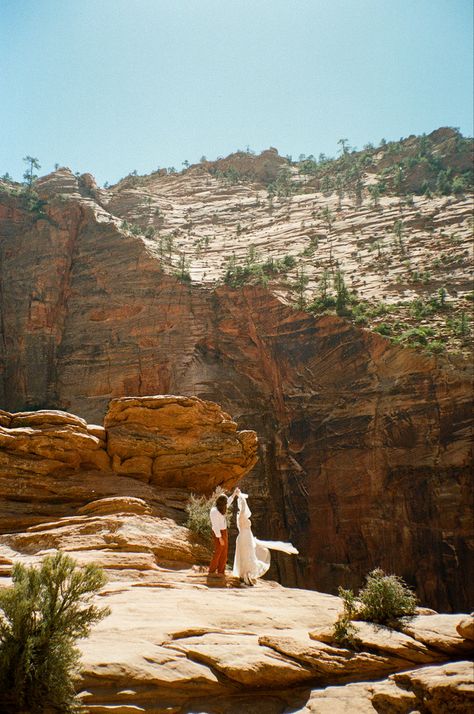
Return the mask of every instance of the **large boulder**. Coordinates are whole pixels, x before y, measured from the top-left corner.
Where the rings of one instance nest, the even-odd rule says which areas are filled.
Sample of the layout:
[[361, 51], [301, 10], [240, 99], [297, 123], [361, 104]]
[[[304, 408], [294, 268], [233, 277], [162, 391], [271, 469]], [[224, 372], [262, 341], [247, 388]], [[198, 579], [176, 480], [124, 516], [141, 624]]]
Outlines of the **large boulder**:
[[107, 433], [107, 448], [115, 472], [134, 475], [157, 486], [172, 485], [193, 491], [211, 493], [219, 484], [231, 489], [257, 462], [257, 437], [254, 431], [238, 432], [236, 423], [217, 404], [194, 397], [161, 395], [146, 397], [132, 397], [111, 400], [104, 422]]
[[[161, 504], [160, 516], [175, 515], [176, 510], [183, 512], [190, 491], [198, 494], [211, 493], [218, 485], [229, 489], [251, 470], [257, 459], [257, 437], [254, 431], [237, 431], [237, 425], [217, 404], [195, 398], [172, 396], [139, 397], [112, 400], [104, 426], [86, 423], [81, 417], [58, 410], [12, 413], [0, 410], [0, 532], [19, 531], [51, 519], [71, 515], [90, 502], [111, 498], [143, 499], [148, 504]], [[122, 508], [123, 502], [102, 504], [99, 508]]]

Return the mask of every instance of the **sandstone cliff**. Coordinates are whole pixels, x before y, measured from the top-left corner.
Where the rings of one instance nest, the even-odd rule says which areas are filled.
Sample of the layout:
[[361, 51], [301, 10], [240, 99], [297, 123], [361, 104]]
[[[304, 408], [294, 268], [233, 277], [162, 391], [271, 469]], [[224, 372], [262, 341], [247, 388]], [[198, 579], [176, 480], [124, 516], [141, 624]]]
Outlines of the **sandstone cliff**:
[[[232, 251], [244, 261], [250, 242], [276, 258], [291, 250], [312, 271], [306, 291], [314, 290], [330, 253], [353, 278], [352, 287], [393, 303], [403, 294], [410, 299], [429, 289], [422, 283], [404, 281], [405, 257], [397, 250], [380, 271], [369, 248], [402, 211], [420, 270], [432, 260], [433, 232], [444, 255], [455, 245], [460, 257], [456, 265], [442, 260], [430, 291], [443, 285], [453, 272], [451, 301], [467, 305], [468, 278], [465, 257], [471, 204], [469, 198], [415, 198], [415, 206], [399, 206], [398, 198], [386, 197], [382, 212], [366, 203], [357, 209], [345, 204], [329, 232], [319, 211], [337, 200], [314, 192], [268, 202], [252, 184], [229, 185], [198, 167], [179, 175], [153, 175], [145, 180], [123, 182], [109, 191], [97, 188], [90, 176], [78, 178], [64, 169], [36, 182], [42, 203], [32, 206], [13, 193], [0, 201], [1, 249], [1, 404], [10, 411], [47, 407], [73, 411], [85, 419], [102, 422], [110, 398], [178, 393], [218, 402], [245, 427], [260, 434], [259, 463], [246, 486], [253, 496], [256, 530], [261, 537], [291, 539], [303, 554], [297, 561], [278, 558], [272, 574], [284, 583], [335, 591], [337, 585], [356, 586], [373, 565], [400, 573], [416, 588], [422, 601], [443, 610], [468, 608], [472, 541], [469, 505], [469, 409], [471, 390], [465, 364], [392, 345], [389, 341], [334, 315], [316, 316], [290, 307], [279, 277], [271, 286], [251, 285], [236, 289], [215, 281], [225, 272], [224, 256]], [[150, 475], [151, 456], [140, 451], [115, 467]], [[172, 274], [192, 249], [191, 284]], [[311, 239], [306, 229], [310, 223], [311, 235], [320, 235], [317, 253], [303, 255]]]
[[208, 578], [205, 569], [211, 555], [207, 544], [194, 537], [183, 524], [185, 505], [190, 492], [207, 492], [217, 485], [232, 486], [255, 465], [256, 433], [238, 430], [234, 421], [215, 404], [192, 398], [166, 396], [114, 399], [106, 415], [105, 428], [61, 411], [0, 414], [2, 529], [0, 536], [0, 587], [8, 586], [13, 563], [36, 564], [43, 555], [59, 550], [70, 553], [79, 564], [96, 563], [104, 568], [109, 579], [99, 596], [112, 612], [83, 643], [79, 694], [90, 714], [141, 712], [149, 714], [203, 712], [207, 714], [308, 712], [428, 712], [467, 711], [474, 700], [471, 660], [474, 644], [474, 621], [471, 616], [441, 615], [423, 609], [396, 630], [357, 622], [357, 651], [335, 644], [331, 629], [342, 607], [339, 598], [309, 590], [286, 588], [272, 581], [260, 581], [251, 589], [229, 576], [225, 584]]

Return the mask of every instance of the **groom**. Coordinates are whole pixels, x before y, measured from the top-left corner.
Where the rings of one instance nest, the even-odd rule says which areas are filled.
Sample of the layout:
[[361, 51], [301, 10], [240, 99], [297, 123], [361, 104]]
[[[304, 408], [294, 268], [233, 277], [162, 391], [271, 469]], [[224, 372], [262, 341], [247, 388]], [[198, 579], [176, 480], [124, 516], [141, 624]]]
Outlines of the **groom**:
[[210, 517], [214, 550], [213, 556], [209, 568], [209, 575], [216, 575], [221, 578], [225, 578], [225, 570], [228, 554], [228, 545], [227, 522], [226, 513], [228, 508], [232, 503], [235, 497], [241, 492], [237, 487], [229, 498], [223, 494], [219, 495], [216, 500], [215, 504], [210, 511]]

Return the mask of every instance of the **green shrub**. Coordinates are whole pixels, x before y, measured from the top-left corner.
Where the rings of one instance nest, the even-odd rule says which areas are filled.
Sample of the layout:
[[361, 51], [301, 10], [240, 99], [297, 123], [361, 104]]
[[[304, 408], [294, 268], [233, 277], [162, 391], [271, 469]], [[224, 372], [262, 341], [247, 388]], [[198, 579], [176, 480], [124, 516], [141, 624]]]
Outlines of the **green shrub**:
[[356, 637], [357, 631], [351, 620], [344, 616], [342, 616], [334, 623], [332, 637], [334, 642], [343, 647], [351, 649], [356, 649], [358, 641]]
[[428, 337], [434, 336], [434, 330], [429, 327], [414, 327], [402, 333], [397, 339], [397, 341], [402, 343], [406, 343], [417, 346], [423, 345], [427, 345], [428, 341]]
[[343, 601], [344, 612], [338, 618], [333, 627], [333, 641], [341, 646], [352, 649], [356, 649], [358, 642], [356, 636], [357, 631], [351, 621], [355, 618], [356, 612], [356, 602], [354, 594], [351, 590], [347, 590], [339, 586], [338, 593]]
[[445, 343], [440, 340], [431, 340], [433, 341], [429, 342], [426, 349], [430, 352], [436, 354], [442, 353], [445, 349], [446, 347]]
[[[218, 487], [210, 497], [199, 495], [191, 494], [186, 507], [186, 511], [188, 515], [186, 526], [195, 534], [210, 542], [212, 533], [209, 514], [212, 507], [213, 507], [218, 496], [224, 493], [223, 489]], [[231, 512], [227, 510], [227, 524], [230, 525]]]
[[320, 297], [315, 299], [307, 308], [311, 311], [317, 312], [336, 307], [336, 298], [331, 295], [327, 295], [324, 297]]
[[334, 641], [342, 645], [353, 647], [357, 644], [354, 628], [350, 626], [351, 620], [362, 620], [381, 624], [394, 623], [399, 617], [412, 616], [415, 612], [417, 598], [400, 576], [392, 575], [386, 575], [382, 569], [375, 569], [366, 576], [366, 584], [356, 597], [352, 590], [339, 587], [339, 596], [343, 599], [344, 612], [340, 616], [334, 626], [333, 635]]
[[288, 254], [283, 257], [283, 262], [284, 266], [288, 269], [294, 268], [296, 265], [296, 259], [291, 255]]
[[192, 493], [186, 506], [186, 511], [188, 515], [186, 525], [193, 533], [207, 540], [211, 540], [211, 527], [209, 513], [212, 506], [212, 500], [204, 496], [197, 496]]
[[453, 331], [455, 335], [460, 336], [464, 336], [470, 333], [470, 327], [469, 320], [464, 310], [459, 317], [453, 320], [448, 320], [447, 324]]
[[379, 333], [379, 334], [384, 336], [388, 336], [392, 334], [392, 328], [390, 324], [385, 322], [383, 322], [373, 328], [375, 332]]
[[177, 278], [183, 283], [187, 283], [188, 284], [192, 282], [192, 278], [190, 272], [187, 270], [182, 270], [174, 273]]
[[74, 646], [75, 640], [88, 636], [91, 626], [109, 614], [108, 608], [99, 608], [91, 603], [95, 594], [106, 582], [103, 572], [94, 565], [79, 567], [72, 558], [61, 553], [44, 558], [39, 569], [16, 564], [13, 569], [13, 586], [0, 590], [0, 607], [2, 614], [0, 621], [0, 696], [5, 714], [14, 714], [21, 711], [30, 714], [41, 714], [46, 711], [69, 712], [79, 711], [79, 704], [75, 695], [74, 680], [79, 662], [79, 650]]
[[414, 614], [416, 606], [416, 597], [400, 576], [392, 575], [386, 575], [383, 570], [378, 568], [367, 574], [365, 587], [359, 593], [358, 599], [362, 602], [356, 618], [383, 624], [401, 617]]
[[366, 310], [366, 314], [368, 318], [373, 318], [385, 315], [390, 312], [390, 307], [381, 301], [380, 303], [373, 305], [367, 306]]

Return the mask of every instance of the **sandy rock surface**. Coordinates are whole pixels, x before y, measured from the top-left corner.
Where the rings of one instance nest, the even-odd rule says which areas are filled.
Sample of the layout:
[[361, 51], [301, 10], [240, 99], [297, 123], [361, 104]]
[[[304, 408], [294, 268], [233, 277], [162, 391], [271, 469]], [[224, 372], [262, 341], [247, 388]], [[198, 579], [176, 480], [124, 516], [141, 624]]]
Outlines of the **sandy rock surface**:
[[206, 575], [210, 551], [173, 519], [157, 515], [157, 505], [135, 497], [109, 497], [81, 506], [79, 514], [36, 525], [20, 533], [0, 535], [0, 587], [8, 585], [14, 562], [33, 564], [58, 549], [68, 552], [79, 564], [96, 563], [105, 569], [109, 579], [96, 600], [110, 607], [111, 612], [80, 645], [82, 653], [80, 686], [82, 700], [91, 714], [142, 712], [152, 714], [163, 712], [221, 714], [244, 712], [324, 712], [416, 711], [421, 702], [434, 702], [437, 708], [427, 710], [443, 713], [443, 706], [467, 706], [472, 695], [469, 665], [449, 660], [465, 660], [472, 650], [472, 641], [463, 639], [455, 629], [466, 615], [418, 615], [404, 628], [409, 634], [358, 622], [358, 647], [353, 651], [326, 641], [343, 605], [339, 598], [315, 591], [287, 588], [271, 581], [259, 581], [255, 587], [248, 587], [229, 574], [224, 581]]

